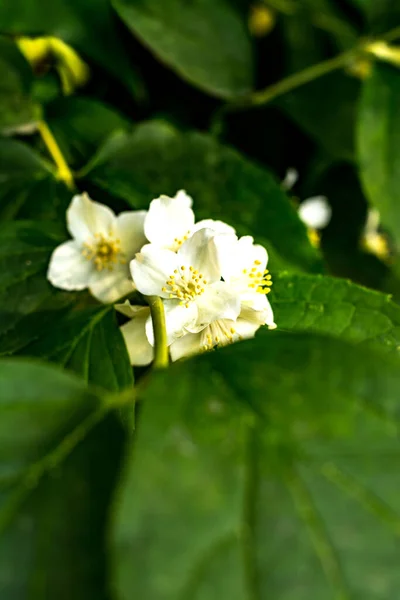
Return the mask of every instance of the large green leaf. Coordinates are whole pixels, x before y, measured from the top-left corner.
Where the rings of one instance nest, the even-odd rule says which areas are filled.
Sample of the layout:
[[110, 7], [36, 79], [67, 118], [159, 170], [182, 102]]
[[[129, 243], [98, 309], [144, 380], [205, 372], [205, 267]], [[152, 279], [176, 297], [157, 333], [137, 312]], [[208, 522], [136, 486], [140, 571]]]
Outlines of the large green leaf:
[[37, 600], [41, 598], [59, 598], [63, 600], [109, 600], [105, 546], [105, 534], [109, 500], [122, 450], [123, 431], [114, 416], [110, 416], [100, 423], [107, 411], [103, 400], [87, 390], [84, 383], [51, 367], [19, 361], [1, 361], [0, 367], [0, 588], [2, 600]]
[[113, 4], [119, 15], [135, 35], [158, 57], [185, 79], [209, 93], [224, 98], [239, 96], [251, 91], [253, 70], [251, 47], [246, 30], [245, 22], [239, 16], [229, 0], [170, 0], [113, 0]]
[[62, 182], [58, 181], [55, 175], [55, 169], [46, 161], [28, 146], [20, 142], [12, 140], [0, 139], [0, 176], [1, 180], [0, 195], [0, 219], [7, 220], [16, 218], [23, 219], [37, 219], [51, 220], [64, 218], [65, 212], [71, 198], [71, 194]]
[[49, 35], [60, 38], [79, 52], [101, 66], [125, 85], [138, 97], [143, 97], [143, 90], [142, 83], [132, 66], [121, 41], [116, 18], [111, 8], [109, 0], [87, 0], [83, 3], [79, 0], [46, 0], [40, 4], [40, 11], [35, 0], [16, 0], [12, 3], [0, 3], [0, 20], [2, 32], [18, 35], [32, 35], [36, 36]]
[[310, 246], [305, 229], [289, 199], [269, 171], [250, 162], [231, 148], [221, 145], [208, 135], [197, 133], [180, 133], [169, 126], [158, 122], [151, 122], [137, 127], [131, 135], [114, 136], [101, 149], [82, 174], [85, 179], [124, 199], [136, 208], [147, 208], [151, 199], [161, 194], [173, 195], [183, 187], [194, 199], [194, 209], [199, 218], [220, 218], [237, 227], [239, 231], [269, 240], [281, 256], [293, 264], [309, 270], [320, 270], [320, 263], [317, 252]]
[[118, 499], [113, 543], [115, 580], [120, 600], [136, 597], [157, 600], [216, 600], [223, 597], [232, 600], [271, 598], [275, 600], [383, 600], [396, 597], [400, 581], [397, 553], [400, 520], [398, 474], [400, 459], [396, 422], [399, 414], [400, 377], [398, 359], [363, 350], [329, 338], [268, 332], [246, 342], [176, 365], [154, 378], [145, 391], [138, 431]]
[[84, 97], [68, 97], [58, 99], [46, 106], [45, 118], [69, 166], [78, 168], [85, 164], [102, 143], [116, 130], [128, 130], [129, 122], [116, 111], [107, 105], [99, 101]]
[[14, 42], [0, 36], [0, 133], [11, 133], [16, 129], [34, 125], [35, 121], [39, 118], [39, 109], [33, 101], [30, 95], [30, 90], [33, 76], [30, 66], [18, 49]]
[[47, 280], [46, 273], [52, 249], [65, 239], [64, 233], [52, 224], [40, 224], [28, 222], [17, 222], [1, 227], [0, 237], [0, 355], [20, 354], [45, 358], [75, 371], [85, 380], [110, 391], [117, 391], [133, 385], [132, 371], [125, 345], [116, 320], [113, 307], [100, 305], [86, 309], [87, 304], [93, 302], [87, 294], [66, 292], [53, 288]]
[[362, 287], [345, 280], [322, 276], [283, 273], [274, 278], [274, 286], [270, 298], [274, 309], [275, 321], [280, 329], [284, 331], [300, 332], [313, 331], [317, 333], [329, 335], [351, 342], [398, 354], [400, 346], [400, 306], [391, 300], [390, 296]]
[[359, 115], [358, 132], [358, 149], [361, 178], [368, 198], [373, 205], [380, 211], [383, 223], [394, 236], [398, 247], [400, 246], [400, 115], [398, 109], [400, 98], [400, 72], [392, 67], [384, 65], [375, 65], [372, 76], [366, 80], [364, 84]]

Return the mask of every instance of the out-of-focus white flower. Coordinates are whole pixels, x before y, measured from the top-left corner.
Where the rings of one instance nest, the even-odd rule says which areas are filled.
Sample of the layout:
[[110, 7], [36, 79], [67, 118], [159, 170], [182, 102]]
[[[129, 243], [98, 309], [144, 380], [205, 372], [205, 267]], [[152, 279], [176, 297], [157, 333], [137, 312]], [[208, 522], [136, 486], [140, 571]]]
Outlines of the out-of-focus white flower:
[[67, 227], [73, 239], [62, 244], [55, 249], [51, 257], [47, 275], [50, 282], [56, 287], [67, 290], [82, 290], [86, 288], [100, 301], [106, 303], [113, 302], [134, 290], [129, 270], [129, 262], [141, 248], [145, 242], [144, 229], [144, 222], [146, 211], [128, 211], [116, 216], [110, 208], [91, 200], [87, 194], [75, 195], [67, 211]]
[[[226, 283], [221, 281], [221, 268], [219, 263], [214, 231], [206, 228], [195, 232], [176, 252], [166, 249], [155, 247], [151, 244], [144, 246], [141, 251], [131, 263], [131, 271], [134, 283], [139, 292], [147, 296], [154, 295], [164, 299], [167, 335], [170, 342], [182, 336], [186, 331], [195, 332], [199, 331], [218, 318], [236, 319], [240, 310], [240, 304], [237, 295]], [[153, 331], [148, 331], [149, 339]]]
[[[319, 247], [320, 243], [320, 235], [319, 230], [324, 229], [328, 224], [332, 215], [332, 210], [325, 196], [316, 196], [304, 200], [299, 206], [296, 198], [295, 200], [299, 217], [306, 226], [309, 240], [314, 247]], [[281, 183], [282, 188], [286, 191], [290, 191], [299, 178], [298, 170], [289, 167], [284, 178]]]
[[300, 218], [306, 226], [309, 240], [312, 245], [317, 248], [320, 246], [320, 230], [324, 229], [328, 224], [331, 218], [332, 210], [325, 196], [316, 196], [305, 200], [299, 205], [298, 212]]
[[177, 251], [184, 242], [200, 229], [207, 228], [219, 233], [235, 233], [235, 229], [223, 222], [210, 219], [202, 220], [195, 224], [195, 216], [192, 209], [193, 199], [183, 190], [179, 190], [174, 198], [163, 195], [153, 200], [150, 205], [144, 224], [144, 229], [147, 240], [153, 245], [158, 247]]
[[328, 199], [324, 196], [315, 196], [317, 197], [312, 197], [305, 200], [301, 203], [298, 209], [298, 213], [300, 218], [307, 227], [311, 229], [324, 229], [328, 224], [331, 218], [332, 210], [328, 202]]
[[378, 209], [369, 209], [366, 222], [361, 239], [361, 246], [368, 252], [376, 256], [384, 262], [390, 262], [391, 254], [387, 237], [379, 230], [380, 222], [380, 215]]

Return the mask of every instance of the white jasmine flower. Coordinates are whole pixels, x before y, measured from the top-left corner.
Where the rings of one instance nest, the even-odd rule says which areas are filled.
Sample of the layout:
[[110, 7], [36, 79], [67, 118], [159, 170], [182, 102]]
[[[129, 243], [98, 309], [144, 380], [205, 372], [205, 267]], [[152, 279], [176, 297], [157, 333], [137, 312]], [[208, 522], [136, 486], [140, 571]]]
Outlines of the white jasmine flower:
[[302, 202], [298, 209], [298, 213], [300, 218], [307, 227], [311, 229], [322, 229], [326, 227], [331, 219], [332, 211], [327, 198], [324, 196], [317, 196], [306, 199]]
[[240, 340], [252, 338], [261, 325], [268, 325], [268, 329], [276, 329], [271, 306], [266, 296], [269, 292], [272, 284], [271, 276], [266, 268], [268, 260], [267, 250], [259, 245], [255, 245], [252, 237], [246, 236], [239, 239], [235, 236], [217, 236], [216, 241], [218, 248], [222, 275], [225, 281], [238, 297], [240, 301], [241, 309], [237, 320], [222, 318], [216, 319], [200, 332], [188, 334], [172, 343], [170, 350], [172, 360], [197, 353]]
[[272, 284], [272, 278], [267, 268], [268, 256], [266, 249], [262, 246], [254, 243], [254, 239], [250, 236], [244, 236], [239, 239], [235, 236], [219, 236], [216, 240], [218, 248], [222, 277], [240, 298], [241, 306], [260, 312], [264, 316], [259, 321], [274, 328], [273, 313], [266, 295], [270, 292]]
[[[132, 277], [138, 291], [145, 295], [155, 295], [164, 299], [167, 334], [170, 343], [187, 332], [197, 332], [218, 318], [236, 319], [240, 311], [240, 303], [237, 295], [226, 282], [221, 281], [221, 269], [218, 258], [219, 254], [215, 241], [216, 237], [214, 230], [206, 228], [195, 232], [192, 237], [183, 243], [176, 253], [168, 249], [156, 247], [152, 244], [146, 245], [131, 263]], [[147, 332], [151, 343], [152, 330]]]
[[145, 219], [144, 228], [145, 234], [147, 239], [150, 243], [159, 247], [177, 251], [184, 242], [194, 233], [200, 229], [204, 228], [208, 228], [220, 233], [235, 233], [234, 229], [221, 221], [215, 221], [211, 219], [202, 220], [195, 224], [195, 216], [192, 209], [193, 199], [183, 190], [179, 190], [174, 198], [163, 195], [153, 200], [150, 204], [149, 210]]
[[87, 194], [75, 195], [67, 211], [67, 227], [73, 239], [62, 244], [55, 249], [51, 257], [47, 277], [54, 286], [66, 290], [82, 290], [86, 288], [101, 302], [113, 302], [134, 289], [129, 270], [129, 262], [145, 243], [144, 228], [145, 211], [128, 211], [116, 216], [110, 208], [91, 200]]
[[[179, 335], [169, 336], [170, 354], [173, 361], [240, 340], [251, 338], [262, 325], [267, 325], [271, 329], [276, 328], [272, 309], [266, 296], [272, 287], [271, 277], [267, 269], [268, 256], [265, 248], [259, 245], [255, 245], [252, 237], [246, 236], [239, 239], [235, 236], [218, 235], [213, 238], [217, 248], [219, 268], [226, 288], [240, 302], [240, 312], [236, 319], [228, 315], [221, 317], [216, 316], [206, 325], [202, 324], [188, 327], [182, 326]], [[154, 339], [149, 309], [141, 307], [130, 307], [121, 311], [133, 320], [121, 327], [132, 363], [136, 365], [148, 364], [152, 360]], [[174, 304], [165, 299], [167, 329], [171, 314], [175, 311]], [[205, 236], [203, 232], [197, 232], [196, 237]], [[215, 316], [219, 311], [214, 311]]]

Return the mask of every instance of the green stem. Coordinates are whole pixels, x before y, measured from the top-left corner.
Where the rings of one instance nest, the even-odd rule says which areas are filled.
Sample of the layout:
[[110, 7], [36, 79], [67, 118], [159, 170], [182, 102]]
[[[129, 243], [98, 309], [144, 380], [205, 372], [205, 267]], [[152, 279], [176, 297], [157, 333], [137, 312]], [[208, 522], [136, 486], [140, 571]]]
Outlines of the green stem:
[[[336, 56], [311, 66], [267, 87], [263, 90], [257, 91], [230, 103], [225, 104], [217, 110], [211, 125], [211, 131], [214, 136], [218, 137], [221, 133], [224, 117], [228, 113], [266, 105], [277, 98], [301, 86], [339, 69], [345, 67], [350, 64], [352, 60], [364, 54], [372, 41], [363, 39], [355, 47]], [[396, 27], [378, 38], [381, 41], [390, 42], [400, 37], [400, 27]]]
[[58, 172], [57, 173], [58, 178], [63, 181], [70, 190], [74, 190], [74, 181], [72, 173], [50, 129], [45, 121], [39, 121], [38, 126], [38, 131], [42, 139], [54, 161], [57, 167]]
[[164, 368], [168, 366], [169, 362], [169, 358], [167, 340], [166, 327], [164, 307], [161, 299], [157, 296], [146, 296], [150, 309], [152, 320], [155, 344], [154, 345], [154, 359], [153, 364], [154, 368]]

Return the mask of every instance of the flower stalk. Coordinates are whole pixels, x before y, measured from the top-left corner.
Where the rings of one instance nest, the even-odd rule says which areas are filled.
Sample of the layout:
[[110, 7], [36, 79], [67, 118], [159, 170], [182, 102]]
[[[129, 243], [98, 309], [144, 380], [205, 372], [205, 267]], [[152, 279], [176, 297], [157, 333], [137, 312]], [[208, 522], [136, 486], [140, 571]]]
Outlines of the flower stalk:
[[155, 369], [160, 369], [168, 367], [169, 361], [166, 326], [164, 306], [160, 297], [156, 296], [146, 296], [146, 299], [149, 305], [153, 328], [154, 336], [154, 358], [153, 365]]
[[57, 167], [58, 172], [57, 175], [60, 180], [64, 182], [69, 190], [74, 191], [74, 181], [72, 173], [51, 131], [46, 122], [42, 120], [38, 124], [38, 131], [48, 151]]
[[[363, 39], [352, 48], [334, 57], [311, 66], [301, 71], [295, 73], [280, 81], [265, 88], [223, 105], [217, 110], [211, 124], [211, 132], [216, 137], [220, 137], [223, 127], [223, 122], [226, 115], [231, 112], [236, 112], [265, 105], [279, 97], [303, 85], [313, 81], [327, 74], [350, 65], [355, 59], [368, 53], [372, 41]], [[379, 37], [379, 41], [386, 42], [390, 42], [395, 40], [400, 37], [400, 27], [396, 27]]]

